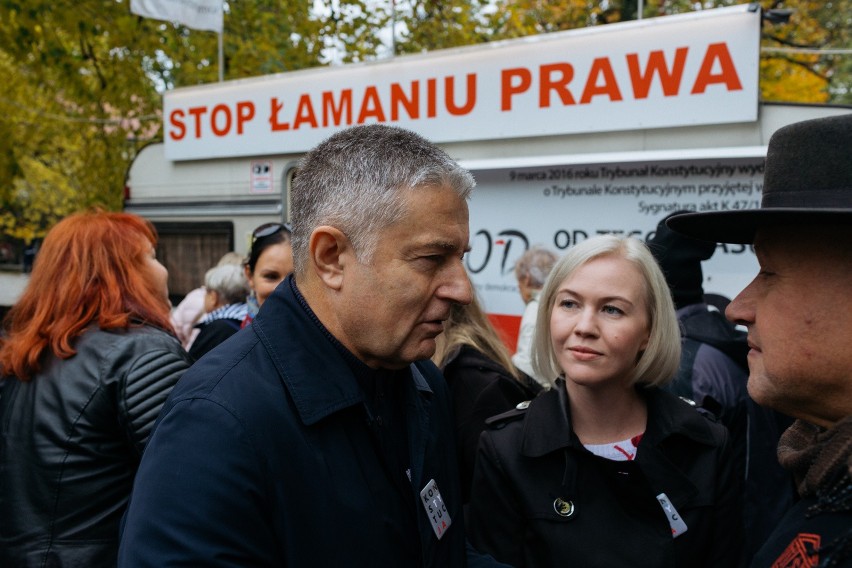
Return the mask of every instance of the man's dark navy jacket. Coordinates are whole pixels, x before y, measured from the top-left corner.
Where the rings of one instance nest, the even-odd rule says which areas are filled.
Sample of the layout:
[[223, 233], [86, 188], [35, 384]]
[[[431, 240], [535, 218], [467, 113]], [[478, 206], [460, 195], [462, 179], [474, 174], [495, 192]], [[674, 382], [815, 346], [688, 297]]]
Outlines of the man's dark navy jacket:
[[[463, 567], [465, 547], [462, 507], [449, 398], [443, 378], [430, 362], [413, 363], [405, 394], [411, 473], [410, 501], [405, 502], [389, 478], [371, 439], [360, 387], [343, 357], [296, 299], [289, 277], [267, 300], [254, 322], [196, 363], [177, 384], [144, 453], [123, 527], [119, 567], [213, 566], [388, 566]], [[420, 491], [434, 478], [453, 522], [439, 541], [419, 500]], [[415, 507], [420, 548], [414, 551], [402, 531], [401, 515], [411, 515]]]

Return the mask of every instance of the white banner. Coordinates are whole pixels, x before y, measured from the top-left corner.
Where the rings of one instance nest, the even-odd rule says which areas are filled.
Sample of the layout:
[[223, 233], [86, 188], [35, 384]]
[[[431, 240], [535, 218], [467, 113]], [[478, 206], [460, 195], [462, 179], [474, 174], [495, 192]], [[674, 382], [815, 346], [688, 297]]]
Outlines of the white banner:
[[[757, 157], [656, 160], [644, 162], [552, 165], [472, 171], [478, 183], [470, 202], [470, 227], [471, 251], [465, 255], [466, 266], [488, 312], [492, 314], [520, 317], [524, 308], [514, 274], [514, 265], [520, 255], [533, 245], [542, 245], [560, 254], [573, 245], [595, 235], [609, 233], [634, 236], [645, 242], [653, 233], [659, 221], [670, 213], [681, 210], [700, 212], [759, 208], [763, 184], [764, 156]], [[733, 298], [758, 271], [752, 246], [719, 244], [713, 258], [703, 263], [705, 292]]]
[[175, 21], [193, 29], [214, 31], [221, 33], [223, 29], [223, 0], [131, 0], [130, 4], [132, 13], [145, 17], [162, 20]]
[[307, 150], [336, 131], [355, 124], [382, 122], [409, 128], [438, 143], [753, 121], [757, 120], [760, 13], [738, 6], [582, 29], [390, 59], [379, 62], [313, 69], [171, 91], [164, 94], [164, 127], [166, 159], [173, 160], [297, 153]]

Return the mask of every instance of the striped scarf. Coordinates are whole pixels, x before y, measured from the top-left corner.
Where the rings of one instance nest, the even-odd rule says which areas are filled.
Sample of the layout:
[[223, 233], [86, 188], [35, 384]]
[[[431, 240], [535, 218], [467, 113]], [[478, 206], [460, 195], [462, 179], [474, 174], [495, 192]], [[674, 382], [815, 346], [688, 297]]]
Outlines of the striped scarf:
[[[825, 512], [839, 512], [852, 511], [852, 416], [848, 416], [828, 431], [798, 419], [779, 439], [778, 458], [781, 465], [792, 473], [797, 483], [799, 494], [803, 497], [815, 497], [818, 502], [807, 510], [808, 517]], [[852, 556], [852, 527], [847, 533], [831, 544], [831, 552], [824, 557], [823, 566], [840, 566], [843, 559]]]
[[195, 327], [200, 327], [212, 321], [223, 319], [232, 319], [241, 322], [245, 319], [247, 312], [247, 305], [244, 303], [236, 303], [234, 304], [228, 304], [205, 314]]

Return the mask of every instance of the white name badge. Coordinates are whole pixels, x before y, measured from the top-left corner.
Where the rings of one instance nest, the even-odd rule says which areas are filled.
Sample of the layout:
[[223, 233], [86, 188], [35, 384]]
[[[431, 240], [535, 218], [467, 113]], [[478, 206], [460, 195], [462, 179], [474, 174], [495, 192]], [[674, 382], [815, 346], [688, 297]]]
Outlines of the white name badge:
[[687, 526], [665, 493], [661, 493], [656, 497], [664, 511], [671, 527], [672, 537], [676, 538], [687, 531]]
[[452, 522], [437, 486], [436, 482], [432, 478], [420, 492], [421, 501], [425, 510], [426, 514], [438, 539], [441, 539], [445, 532]]

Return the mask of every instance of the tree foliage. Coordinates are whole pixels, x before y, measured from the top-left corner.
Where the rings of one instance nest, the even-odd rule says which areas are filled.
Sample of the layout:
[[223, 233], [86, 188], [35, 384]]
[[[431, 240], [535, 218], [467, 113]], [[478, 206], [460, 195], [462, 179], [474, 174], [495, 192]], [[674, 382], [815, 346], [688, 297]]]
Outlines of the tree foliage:
[[116, 120], [92, 122], [83, 106], [65, 97], [56, 83], [38, 80], [24, 68], [17, 66], [7, 53], [0, 51], [0, 73], [15, 80], [9, 81], [0, 101], [3, 110], [0, 119], [0, 232], [27, 242], [43, 234], [44, 230], [69, 213], [92, 206], [115, 209], [121, 207], [121, 192], [106, 192], [101, 180], [110, 179], [122, 180], [126, 166], [123, 160], [116, 161], [109, 158], [113, 147], [123, 148], [125, 136]]
[[[95, 206], [113, 210], [122, 207], [124, 179], [130, 162], [142, 145], [161, 136], [161, 92], [165, 89], [217, 81], [218, 38], [216, 33], [192, 30], [178, 24], [139, 17], [130, 12], [129, 0], [0, 0], [0, 68], [6, 79], [0, 102], [0, 234], [28, 240], [43, 235], [58, 219], [74, 211]], [[225, 4], [224, 79], [234, 79], [280, 72], [325, 64], [324, 48], [343, 46], [341, 61], [356, 61], [374, 56], [381, 43], [376, 33], [387, 22], [387, 11], [373, 9], [367, 0], [338, 0], [331, 8], [314, 13], [305, 0], [230, 0]]]
[[[5, 234], [26, 240], [43, 235], [47, 228], [68, 213], [94, 206], [117, 210], [122, 204], [123, 180], [128, 160], [136, 151], [136, 141], [156, 129], [159, 96], [142, 70], [144, 50], [139, 39], [145, 36], [123, 3], [107, 0], [82, 2], [29, 0], [25, 1], [1, 1], [0, 58], [5, 76], [11, 78], [1, 100], [0, 127], [5, 135], [0, 142], [3, 158], [0, 174], [1, 226]], [[154, 48], [156, 42], [148, 40], [146, 47]]]
[[481, 43], [489, 39], [489, 32], [485, 26], [489, 23], [481, 15], [483, 10], [489, 5], [489, 0], [473, 0], [462, 2], [423, 0], [412, 0], [404, 4], [399, 3], [398, 19], [403, 25], [396, 48], [396, 53], [414, 53]]
[[632, 19], [627, 16], [622, 16], [622, 5], [618, 2], [604, 2], [588, 0], [559, 0], [551, 2], [540, 2], [536, 0], [500, 0], [492, 20], [491, 27], [497, 39], [520, 37], [528, 35], [568, 30]]
[[789, 49], [823, 49], [852, 47], [852, 0], [811, 1], [807, 0], [762, 1], [763, 9], [791, 9], [792, 13], [787, 24], [764, 24], [762, 46], [764, 50], [761, 59], [761, 93], [764, 99], [779, 101], [851, 103], [850, 91], [852, 83], [852, 54], [845, 54], [768, 51], [774, 48]]

